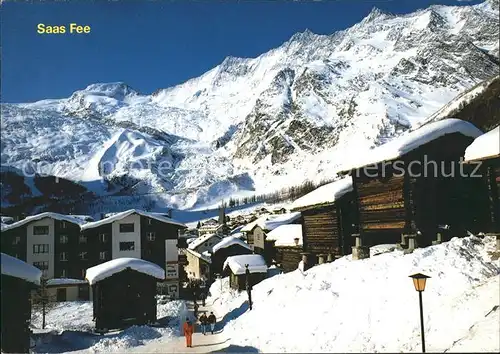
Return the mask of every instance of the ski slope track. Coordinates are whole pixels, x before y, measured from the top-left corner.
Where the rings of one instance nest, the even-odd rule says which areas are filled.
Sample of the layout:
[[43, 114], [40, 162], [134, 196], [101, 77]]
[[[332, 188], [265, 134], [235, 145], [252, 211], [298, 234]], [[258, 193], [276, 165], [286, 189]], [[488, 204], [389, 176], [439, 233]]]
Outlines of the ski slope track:
[[280, 46], [255, 58], [228, 57], [221, 64], [202, 75], [176, 86], [159, 90], [149, 95], [141, 94], [124, 83], [95, 83], [63, 99], [50, 99], [24, 104], [2, 104], [1, 139], [1, 165], [23, 171], [26, 165], [35, 164], [37, 171], [79, 182], [98, 195], [119, 193], [133, 197], [150, 193], [157, 205], [184, 208], [212, 205], [223, 198], [256, 192], [267, 192], [308, 179], [315, 181], [332, 176], [348, 157], [384, 143], [412, 127], [418, 126], [458, 95], [497, 74], [499, 70], [499, 33], [498, 0], [488, 0], [477, 6], [434, 6], [404, 15], [392, 15], [374, 8], [362, 21], [347, 29], [328, 35], [320, 35], [307, 31], [296, 34]]

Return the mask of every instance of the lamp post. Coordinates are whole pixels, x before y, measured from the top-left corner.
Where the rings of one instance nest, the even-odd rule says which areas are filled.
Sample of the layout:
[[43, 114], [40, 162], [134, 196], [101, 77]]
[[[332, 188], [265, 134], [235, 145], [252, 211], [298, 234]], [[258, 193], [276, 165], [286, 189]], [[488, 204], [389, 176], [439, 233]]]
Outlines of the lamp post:
[[251, 293], [252, 287], [250, 286], [249, 279], [250, 275], [249, 266], [248, 264], [245, 265], [246, 271], [245, 269], [246, 279], [246, 289], [248, 294], [249, 308], [251, 311], [252, 309], [252, 302]]
[[413, 284], [414, 282], [415, 289], [419, 294], [420, 319], [421, 329], [422, 351], [424, 354], [425, 352], [425, 342], [424, 329], [423, 310], [422, 293], [425, 289], [426, 282], [427, 278], [431, 277], [420, 273], [417, 273], [409, 276], [413, 279]]

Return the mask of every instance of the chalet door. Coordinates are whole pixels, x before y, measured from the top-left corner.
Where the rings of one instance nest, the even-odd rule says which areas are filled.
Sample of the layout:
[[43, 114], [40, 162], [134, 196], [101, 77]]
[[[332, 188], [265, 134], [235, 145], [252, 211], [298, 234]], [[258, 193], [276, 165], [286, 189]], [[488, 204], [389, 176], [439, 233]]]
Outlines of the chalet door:
[[58, 288], [57, 291], [56, 295], [56, 299], [58, 302], [65, 301], [66, 301], [67, 297], [66, 290], [66, 288]]
[[90, 292], [89, 285], [85, 284], [83, 284], [78, 286], [78, 299], [84, 301], [88, 301], [90, 298]]

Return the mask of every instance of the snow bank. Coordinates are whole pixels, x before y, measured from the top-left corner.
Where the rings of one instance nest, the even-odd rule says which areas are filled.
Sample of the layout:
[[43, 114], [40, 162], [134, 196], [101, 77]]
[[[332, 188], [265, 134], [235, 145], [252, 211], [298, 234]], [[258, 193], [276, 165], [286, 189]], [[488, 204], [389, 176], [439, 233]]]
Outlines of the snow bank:
[[235, 236], [228, 236], [224, 238], [223, 238], [220, 242], [213, 246], [212, 250], [213, 252], [214, 253], [223, 248], [225, 248], [229, 247], [233, 245], [239, 245], [251, 251], [251, 247], [246, 243], [237, 237]]
[[[158, 340], [165, 341], [180, 335], [181, 316], [186, 307], [184, 301], [173, 301], [157, 304], [157, 319], [162, 323], [162, 327], [138, 326], [133, 326], [121, 331], [98, 335], [90, 333], [94, 328], [95, 324], [92, 319], [93, 309], [92, 302], [88, 301], [70, 301], [72, 302], [51, 303], [48, 307], [46, 318], [46, 330], [56, 331], [50, 343], [40, 343], [34, 348], [34, 352], [46, 353], [82, 351], [95, 353], [100, 352], [122, 352], [129, 349]], [[32, 323], [34, 335], [42, 331], [42, 315], [41, 308], [34, 307], [32, 314]]]
[[228, 257], [224, 263], [223, 268], [229, 267], [234, 274], [237, 275], [245, 274], [246, 269], [245, 265], [248, 264], [250, 273], [267, 273], [267, 267], [266, 263], [264, 259], [261, 255], [253, 254], [247, 255], [240, 255]]
[[[233, 345], [254, 347], [263, 352], [417, 352], [421, 350], [418, 296], [408, 275], [418, 272], [431, 276], [423, 296], [426, 343], [429, 352], [442, 352], [448, 349], [497, 352], [500, 348], [498, 340], [499, 322], [495, 322], [495, 306], [499, 305], [498, 289], [499, 284], [500, 262], [490, 260], [496, 241], [492, 236], [482, 239], [473, 236], [465, 238], [455, 238], [443, 244], [415, 250], [412, 254], [405, 255], [400, 251], [384, 253], [365, 260], [352, 261], [351, 256], [344, 257], [334, 262], [317, 266], [305, 272], [299, 270], [267, 279], [254, 286], [252, 294], [253, 311], [246, 311], [246, 294], [235, 294], [226, 290], [215, 299], [216, 283], [210, 289], [216, 311], [222, 316], [226, 314], [225, 330]], [[465, 347], [459, 347], [457, 341], [461, 341]], [[268, 321], [270, 314], [273, 319]]]
[[119, 258], [97, 265], [86, 270], [86, 278], [91, 286], [92, 285], [115, 274], [128, 268], [130, 268], [134, 270], [151, 276], [161, 280], [165, 280], [165, 272], [162, 268], [155, 264], [141, 259], [133, 258]]
[[347, 193], [353, 190], [352, 181], [351, 175], [340, 180], [330, 183], [326, 184], [303, 196], [294, 201], [291, 206], [291, 209], [303, 208], [303, 207], [334, 203], [338, 199]]
[[18, 227], [26, 224], [30, 222], [40, 220], [46, 218], [50, 218], [61, 221], [66, 221], [78, 225], [82, 225], [88, 222], [92, 218], [89, 216], [87, 217], [79, 215], [68, 215], [50, 212], [45, 212], [35, 215], [29, 216], [24, 219], [8, 225], [4, 225], [1, 230], [4, 231]]
[[177, 225], [184, 228], [188, 227], [184, 224], [171, 218], [162, 215], [157, 213], [147, 212], [141, 210], [135, 209], [131, 209], [126, 211], [115, 214], [107, 218], [98, 221], [85, 224], [81, 226], [81, 230], [98, 227], [102, 225], [114, 222], [122, 219], [128, 216], [133, 214], [137, 214], [146, 217], [157, 220], [164, 223]]
[[468, 146], [465, 152], [465, 161], [469, 161], [486, 159], [500, 156], [500, 126], [480, 136], [473, 141], [471, 145]]
[[40, 279], [43, 273], [39, 269], [23, 261], [16, 258], [3, 253], [1, 253], [1, 274], [18, 278], [40, 285]]
[[469, 137], [476, 138], [483, 133], [472, 124], [468, 122], [453, 118], [449, 118], [436, 122], [425, 125], [415, 130], [402, 135], [395, 139], [374, 149], [368, 151], [364, 154], [359, 154], [350, 161], [341, 167], [341, 171], [348, 171], [369, 165], [375, 164], [382, 161], [389, 161], [402, 156], [421, 146], [441, 137], [448, 134], [459, 133]]
[[274, 246], [296, 246], [295, 240], [297, 237], [298, 241], [298, 245], [303, 245], [302, 228], [302, 224], [292, 224], [290, 225], [282, 225], [268, 233], [265, 240], [272, 241], [276, 241]]

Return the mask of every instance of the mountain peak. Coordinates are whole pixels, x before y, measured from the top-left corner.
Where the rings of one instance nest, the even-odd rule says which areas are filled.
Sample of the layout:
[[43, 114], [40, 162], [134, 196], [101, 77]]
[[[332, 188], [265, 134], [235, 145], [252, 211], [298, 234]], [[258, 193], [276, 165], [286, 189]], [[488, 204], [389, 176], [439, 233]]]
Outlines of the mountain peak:
[[291, 37], [289, 42], [297, 41], [301, 42], [308, 41], [315, 37], [317, 35], [311, 31], [311, 30], [307, 28], [302, 32], [298, 32], [296, 33]]
[[101, 94], [110, 97], [118, 98], [123, 99], [125, 96], [138, 94], [139, 93], [124, 82], [112, 82], [110, 83], [96, 83], [88, 85], [83, 91], [96, 94]]
[[380, 18], [386, 18], [386, 17], [391, 14], [385, 12], [382, 10], [374, 6], [371, 10], [369, 14], [361, 21], [364, 23], [371, 22], [376, 20]]

